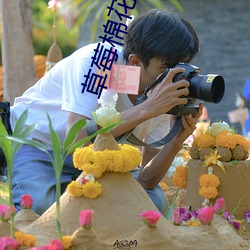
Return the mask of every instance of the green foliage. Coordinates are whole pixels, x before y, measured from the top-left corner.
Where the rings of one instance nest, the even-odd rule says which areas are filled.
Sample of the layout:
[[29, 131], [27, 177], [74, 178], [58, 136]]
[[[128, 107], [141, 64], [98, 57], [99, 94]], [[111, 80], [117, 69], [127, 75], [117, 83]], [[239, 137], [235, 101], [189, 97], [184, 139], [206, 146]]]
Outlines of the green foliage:
[[[33, 27], [33, 42], [35, 54], [47, 55], [49, 49], [53, 42], [53, 12], [48, 7], [48, 2], [41, 0], [37, 1], [32, 1], [32, 7], [33, 13], [32, 17]], [[64, 57], [68, 56], [70, 54], [75, 51], [78, 45], [78, 36], [79, 30], [78, 26], [74, 26], [72, 29], [68, 29], [62, 17], [57, 14], [56, 23], [56, 39], [57, 43], [61, 49]]]
[[9, 191], [7, 183], [3, 182], [0, 182], [0, 204], [7, 205], [9, 205], [9, 194], [8, 196]]
[[[12, 180], [13, 164], [16, 153], [20, 148], [23, 144], [17, 141], [13, 141], [9, 140], [9, 137], [5, 127], [0, 118], [0, 147], [1, 147], [5, 157], [8, 169], [8, 183], [9, 199], [9, 203], [11, 207], [11, 217], [10, 222], [11, 226], [11, 230], [10, 234], [13, 239], [14, 237], [14, 215], [12, 189]], [[27, 127], [24, 126], [28, 116], [28, 110], [25, 110], [19, 118], [16, 123], [13, 133], [13, 137], [17, 137], [23, 139], [25, 139], [36, 129], [37, 125], [31, 125]]]
[[[107, 22], [107, 20], [112, 18], [115, 15], [113, 10], [109, 17], [108, 14], [109, 9], [106, 7], [111, 5], [111, 1], [93, 0], [69, 0], [71, 7], [77, 9], [76, 17], [76, 21], [75, 25], [79, 26], [83, 24], [90, 16], [92, 21], [92, 27], [91, 42], [95, 41], [95, 37], [98, 27], [98, 25], [102, 25]], [[132, 15], [137, 16], [141, 9], [146, 10], [154, 8], [161, 9], [165, 9], [166, 7], [165, 3], [161, 0], [145, 0], [143, 1], [137, 1], [134, 9], [129, 10], [128, 15]], [[176, 0], [168, 0], [178, 11], [183, 11], [183, 8], [180, 3]], [[121, 13], [124, 13], [124, 7], [116, 5], [117, 10]], [[134, 1], [132, 0], [126, 0], [127, 6], [134, 6]]]
[[[86, 125], [86, 120], [84, 119], [79, 120], [72, 126], [64, 140], [62, 146], [58, 136], [53, 128], [52, 122], [48, 114], [47, 115], [49, 125], [50, 135], [52, 146], [53, 155], [52, 157], [45, 145], [37, 141], [30, 140], [23, 136], [18, 133], [12, 136], [7, 136], [2, 138], [5, 140], [14, 142], [18, 145], [25, 144], [35, 147], [48, 155], [49, 158], [52, 163], [56, 178], [56, 221], [58, 236], [61, 241], [62, 235], [60, 219], [60, 207], [61, 185], [61, 177], [62, 171], [66, 157], [70, 154], [73, 153], [76, 148], [81, 147], [93, 138], [95, 138], [98, 134], [103, 133], [107, 133], [113, 128], [120, 124], [120, 122], [112, 124], [101, 129], [95, 133], [81, 140], [76, 142], [77, 133]], [[14, 129], [18, 131], [21, 129], [17, 123], [18, 127]], [[29, 130], [27, 128], [25, 131]]]

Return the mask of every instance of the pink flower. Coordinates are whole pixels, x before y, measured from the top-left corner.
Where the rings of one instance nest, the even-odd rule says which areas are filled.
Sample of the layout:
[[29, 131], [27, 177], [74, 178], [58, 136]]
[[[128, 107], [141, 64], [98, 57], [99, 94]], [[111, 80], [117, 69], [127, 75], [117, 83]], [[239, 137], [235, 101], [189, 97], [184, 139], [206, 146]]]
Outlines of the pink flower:
[[60, 0], [50, 0], [48, 3], [48, 8], [52, 10], [52, 11], [56, 10], [56, 9], [61, 7], [61, 3]]
[[21, 207], [24, 209], [30, 209], [32, 207], [33, 201], [32, 197], [28, 194], [24, 194], [21, 198]]
[[[10, 218], [11, 217], [10, 212], [10, 206], [6, 205], [4, 205], [0, 204], [0, 220], [3, 221], [8, 221]], [[15, 207], [14, 209], [14, 213], [16, 211]]]
[[220, 215], [225, 211], [225, 199], [223, 198], [219, 198], [218, 200], [217, 198], [215, 205], [214, 204], [214, 209], [215, 213], [216, 213]]
[[51, 240], [50, 244], [46, 246], [47, 248], [47, 250], [63, 250], [63, 245], [61, 241], [57, 239], [53, 239], [55, 240]]
[[90, 181], [84, 177], [83, 176], [81, 183], [82, 181], [82, 185], [83, 185], [87, 182]]
[[144, 223], [149, 226], [155, 226], [157, 222], [162, 215], [160, 212], [157, 212], [152, 210], [148, 210], [142, 213], [140, 213], [140, 215], [143, 219]]
[[173, 210], [171, 218], [171, 222], [175, 225], [179, 225], [182, 221], [182, 220], [179, 209], [177, 208]]
[[4, 237], [0, 238], [0, 249], [3, 250], [1, 249], [16, 250], [18, 248], [19, 244], [19, 242], [15, 239], [13, 239], [9, 237]]
[[82, 210], [80, 213], [80, 219], [79, 217], [80, 226], [84, 227], [86, 229], [90, 229], [92, 226], [93, 216], [91, 215], [95, 212], [92, 210]]
[[212, 221], [214, 217], [214, 211], [213, 207], [204, 207], [199, 210], [197, 218], [198, 218], [201, 223], [207, 225], [211, 225]]

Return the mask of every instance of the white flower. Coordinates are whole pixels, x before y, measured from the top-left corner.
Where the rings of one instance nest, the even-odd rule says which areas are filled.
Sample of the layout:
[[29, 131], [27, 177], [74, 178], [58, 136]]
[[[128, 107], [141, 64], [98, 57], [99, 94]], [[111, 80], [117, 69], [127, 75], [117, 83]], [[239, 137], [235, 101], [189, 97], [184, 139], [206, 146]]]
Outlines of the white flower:
[[208, 128], [207, 133], [213, 136], [215, 136], [221, 132], [221, 131], [225, 131], [232, 132], [232, 131], [227, 123], [223, 121], [224, 122], [220, 122], [214, 123], [210, 126]]
[[115, 108], [105, 107], [101, 107], [94, 112], [93, 113], [93, 117], [96, 123], [100, 126], [104, 127], [110, 124], [115, 123], [120, 121], [120, 113], [116, 111], [116, 109]]

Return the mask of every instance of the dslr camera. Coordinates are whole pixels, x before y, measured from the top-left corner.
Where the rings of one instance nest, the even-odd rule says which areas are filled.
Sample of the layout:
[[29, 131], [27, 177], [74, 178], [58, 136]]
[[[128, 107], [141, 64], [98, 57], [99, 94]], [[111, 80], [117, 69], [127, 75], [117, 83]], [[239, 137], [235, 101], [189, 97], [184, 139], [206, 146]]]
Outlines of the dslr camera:
[[[189, 86], [189, 96], [182, 96], [188, 99], [188, 103], [184, 105], [178, 105], [173, 108], [167, 113], [175, 115], [180, 116], [191, 114], [198, 114], [198, 107], [195, 103], [195, 99], [199, 99], [206, 102], [215, 103], [219, 103], [222, 99], [224, 95], [225, 89], [225, 83], [223, 77], [220, 75], [215, 74], [199, 75], [200, 71], [199, 67], [186, 63], [179, 63], [174, 67], [180, 67], [185, 69], [185, 72], [179, 73], [174, 76], [173, 81], [174, 82], [184, 79], [188, 81], [190, 85]], [[169, 68], [158, 77], [154, 83], [147, 87], [142, 96], [138, 97], [135, 102], [135, 106], [143, 102], [147, 99], [147, 95], [148, 91], [152, 89], [156, 85], [162, 81], [168, 73]]]

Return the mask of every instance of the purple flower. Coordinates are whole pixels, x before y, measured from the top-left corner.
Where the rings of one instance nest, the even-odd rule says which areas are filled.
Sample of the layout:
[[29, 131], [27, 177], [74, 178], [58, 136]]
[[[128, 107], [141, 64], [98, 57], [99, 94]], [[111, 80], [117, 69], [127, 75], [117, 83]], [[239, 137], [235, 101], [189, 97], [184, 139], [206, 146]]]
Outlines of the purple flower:
[[225, 212], [224, 213], [225, 218], [226, 216], [226, 220], [230, 222], [234, 220], [234, 216], [231, 216], [229, 212], [227, 211]]
[[240, 223], [237, 221], [235, 220], [231, 222], [235, 229], [239, 230], [240, 228]]
[[250, 210], [248, 210], [245, 214], [245, 216], [248, 224], [249, 222], [250, 224]]
[[192, 211], [192, 216], [193, 218], [197, 218], [198, 214], [198, 212], [199, 211], [196, 210]]

